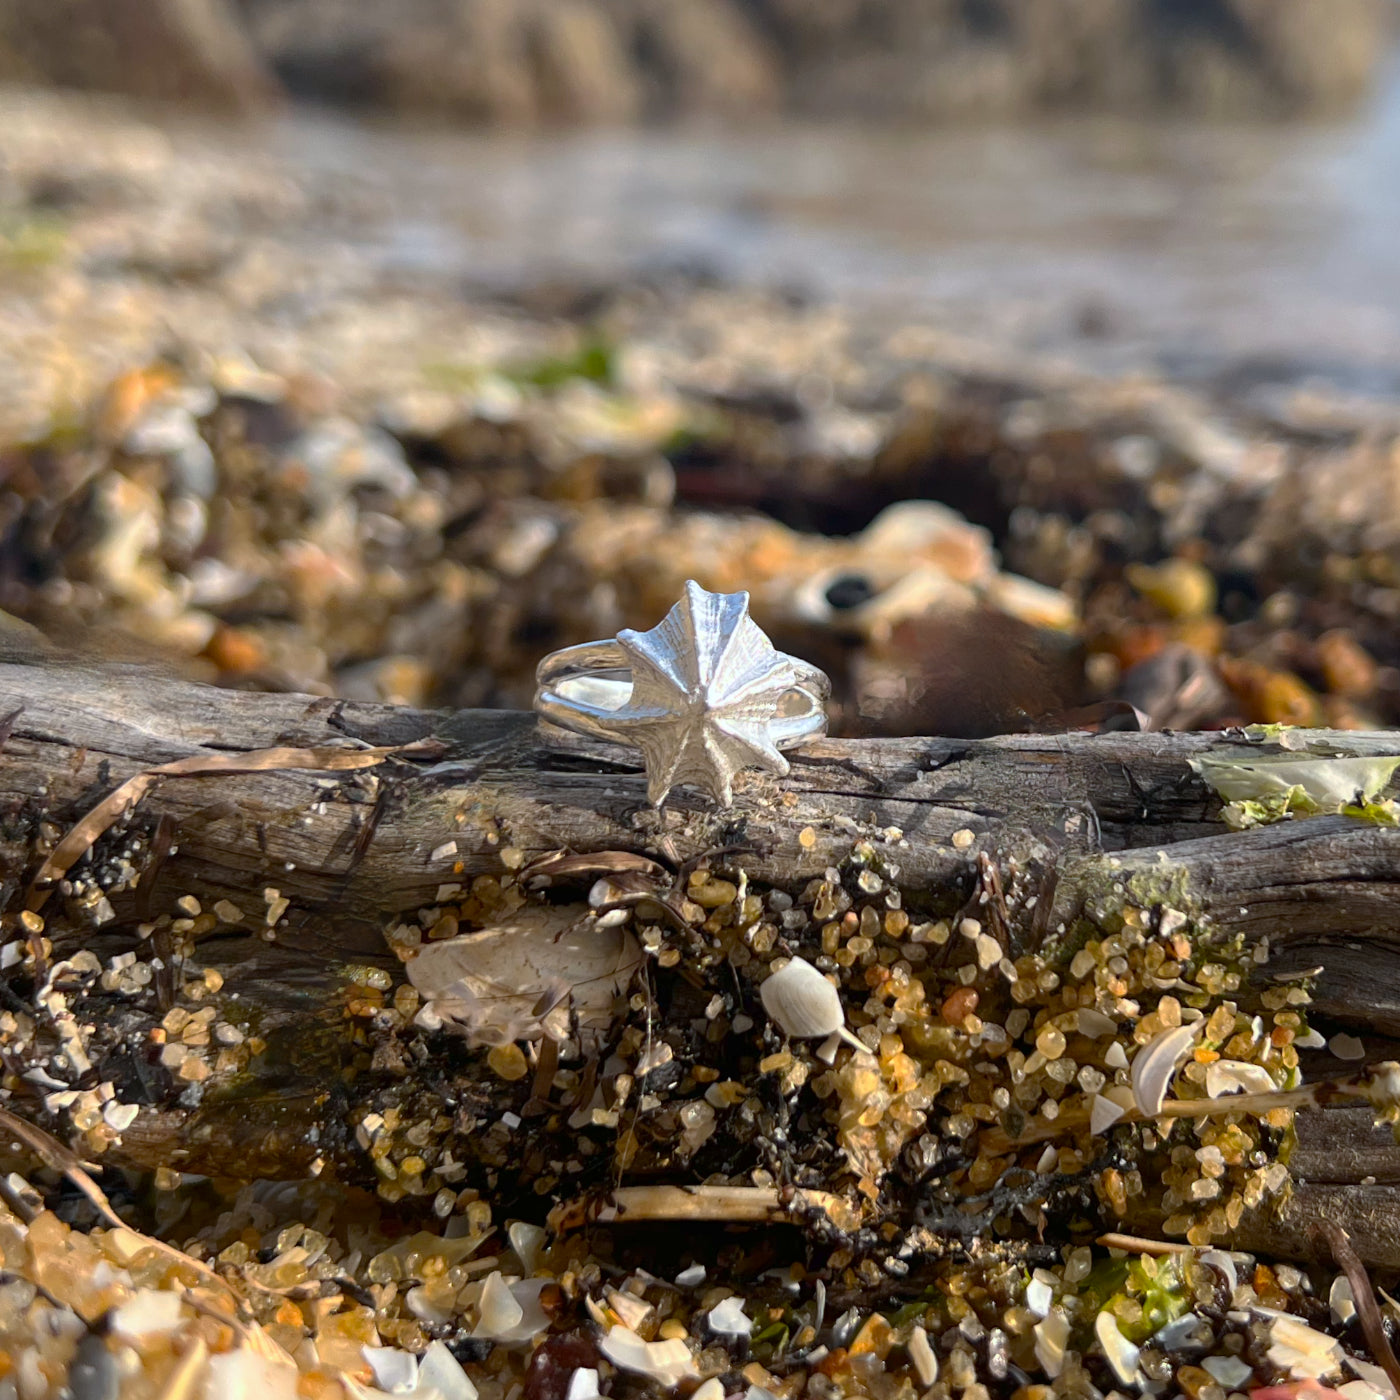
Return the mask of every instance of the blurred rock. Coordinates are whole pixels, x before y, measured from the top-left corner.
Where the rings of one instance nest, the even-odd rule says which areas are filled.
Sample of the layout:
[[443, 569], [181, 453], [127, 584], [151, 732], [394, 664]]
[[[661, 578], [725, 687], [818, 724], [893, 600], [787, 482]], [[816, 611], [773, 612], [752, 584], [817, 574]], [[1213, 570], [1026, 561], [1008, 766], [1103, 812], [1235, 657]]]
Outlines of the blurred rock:
[[245, 111], [262, 110], [276, 97], [278, 87], [256, 51], [237, 13], [223, 0], [0, 0], [0, 80], [80, 87]]
[[1187, 730], [1206, 727], [1229, 716], [1232, 708], [1232, 698], [1208, 660], [1190, 647], [1174, 644], [1132, 667], [1123, 678], [1118, 692], [1122, 699], [1147, 716], [1149, 728], [1156, 730]]
[[747, 113], [781, 107], [817, 115], [891, 119], [1018, 114], [1059, 107], [1284, 114], [1340, 106], [1363, 95], [1384, 58], [1394, 17], [1389, 0], [1208, 0], [1192, 5], [1164, 5], [1158, 0], [863, 0], [377, 0], [239, 0], [259, 49], [294, 90], [314, 97], [446, 112], [486, 121], [615, 120], [698, 111]]

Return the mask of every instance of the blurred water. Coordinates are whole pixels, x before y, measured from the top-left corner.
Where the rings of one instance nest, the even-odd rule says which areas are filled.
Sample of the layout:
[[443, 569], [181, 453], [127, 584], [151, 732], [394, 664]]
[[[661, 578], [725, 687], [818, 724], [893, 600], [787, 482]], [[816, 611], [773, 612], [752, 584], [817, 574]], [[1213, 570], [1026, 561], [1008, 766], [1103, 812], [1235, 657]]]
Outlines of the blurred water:
[[831, 127], [579, 132], [524, 137], [367, 126], [303, 113], [268, 133], [275, 152], [311, 173], [370, 191], [387, 215], [345, 231], [390, 266], [511, 284], [541, 277], [618, 277], [656, 265], [697, 264], [740, 280], [797, 287], [874, 309], [936, 319], [978, 336], [1064, 352], [1105, 368], [1167, 363], [1178, 371], [1248, 362], [1281, 378], [1316, 373], [1363, 390], [1400, 394], [1400, 69], [1364, 112], [1333, 125], [1221, 125], [1076, 119], [996, 128], [892, 131]]

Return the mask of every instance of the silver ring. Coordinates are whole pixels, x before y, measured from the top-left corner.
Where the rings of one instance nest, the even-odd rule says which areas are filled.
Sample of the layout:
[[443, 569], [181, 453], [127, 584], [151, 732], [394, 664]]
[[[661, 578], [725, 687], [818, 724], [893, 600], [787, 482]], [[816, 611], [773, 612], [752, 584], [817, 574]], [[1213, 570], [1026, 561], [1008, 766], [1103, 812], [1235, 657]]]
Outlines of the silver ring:
[[686, 783], [705, 791], [724, 807], [732, 804], [732, 776], [741, 769], [753, 766], [784, 777], [790, 766], [781, 751], [825, 733], [831, 682], [821, 669], [778, 650], [749, 614], [749, 593], [711, 593], [689, 580], [683, 597], [657, 626], [646, 632], [624, 629], [614, 640], [585, 643], [550, 653], [537, 667], [534, 707], [546, 721], [574, 732], [640, 749], [646, 764], [649, 802], [660, 807], [675, 784]]

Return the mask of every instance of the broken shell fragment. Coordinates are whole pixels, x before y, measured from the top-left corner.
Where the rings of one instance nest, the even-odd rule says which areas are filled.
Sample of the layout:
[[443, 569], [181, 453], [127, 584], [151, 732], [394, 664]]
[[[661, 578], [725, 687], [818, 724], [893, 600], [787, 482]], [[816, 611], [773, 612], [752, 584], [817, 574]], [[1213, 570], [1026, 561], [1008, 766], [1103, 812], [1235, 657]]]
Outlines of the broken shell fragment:
[[1192, 1044], [1203, 1030], [1200, 1022], [1183, 1025], [1161, 1032], [1139, 1050], [1131, 1064], [1131, 1087], [1139, 1112], [1145, 1117], [1154, 1117], [1160, 1112], [1171, 1082]]
[[615, 1326], [599, 1340], [598, 1346], [603, 1355], [616, 1366], [647, 1377], [666, 1387], [674, 1386], [686, 1379], [699, 1379], [694, 1360], [683, 1341], [676, 1338], [648, 1343], [626, 1326]]
[[1066, 1348], [1070, 1330], [1068, 1321], [1062, 1312], [1057, 1309], [1052, 1311], [1033, 1328], [1034, 1346], [1036, 1358], [1041, 1367], [1051, 1379], [1057, 1378], [1063, 1369]]
[[1272, 1093], [1277, 1087], [1267, 1069], [1260, 1065], [1236, 1060], [1220, 1060], [1208, 1066], [1206, 1072], [1206, 1089], [1209, 1097], [1214, 1098], [1238, 1092], [1252, 1093]]
[[760, 995], [765, 1011], [787, 1036], [796, 1039], [819, 1038], [838, 1035], [854, 1048], [868, 1053], [867, 1047], [849, 1032], [845, 1025], [844, 1014], [838, 990], [815, 966], [795, 956], [762, 983]]
[[1090, 1131], [1093, 1136], [1100, 1136], [1124, 1116], [1126, 1109], [1103, 1094], [1094, 1094], [1092, 1101], [1090, 1124]]
[[1141, 1379], [1140, 1364], [1140, 1350], [1123, 1335], [1113, 1314], [1105, 1309], [1098, 1313], [1095, 1322], [1095, 1334], [1120, 1384], [1126, 1386], [1136, 1386]]

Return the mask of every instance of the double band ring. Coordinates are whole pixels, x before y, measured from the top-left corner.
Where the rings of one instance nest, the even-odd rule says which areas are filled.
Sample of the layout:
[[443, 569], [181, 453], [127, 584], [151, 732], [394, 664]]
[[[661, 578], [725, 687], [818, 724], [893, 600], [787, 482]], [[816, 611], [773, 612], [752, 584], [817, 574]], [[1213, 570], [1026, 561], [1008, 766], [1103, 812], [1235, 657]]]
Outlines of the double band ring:
[[741, 768], [756, 767], [784, 777], [790, 768], [781, 751], [825, 733], [831, 682], [819, 668], [779, 651], [749, 615], [749, 594], [711, 594], [690, 580], [684, 596], [658, 625], [645, 633], [625, 628], [614, 640], [587, 643], [553, 652], [538, 665], [534, 707], [546, 721], [572, 731], [639, 749], [645, 759], [650, 803], [660, 806], [674, 785], [685, 783], [702, 789], [723, 806], [732, 804], [732, 779]]

